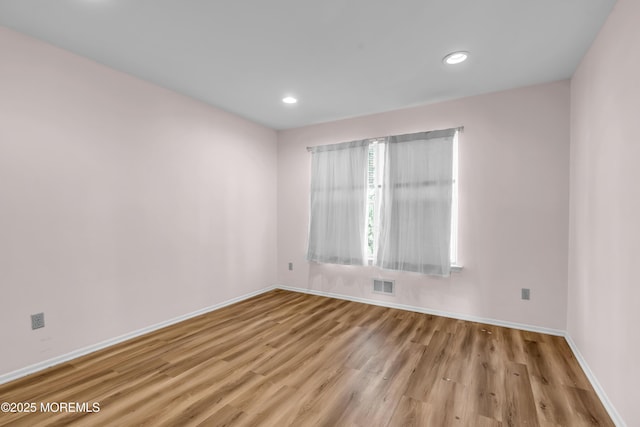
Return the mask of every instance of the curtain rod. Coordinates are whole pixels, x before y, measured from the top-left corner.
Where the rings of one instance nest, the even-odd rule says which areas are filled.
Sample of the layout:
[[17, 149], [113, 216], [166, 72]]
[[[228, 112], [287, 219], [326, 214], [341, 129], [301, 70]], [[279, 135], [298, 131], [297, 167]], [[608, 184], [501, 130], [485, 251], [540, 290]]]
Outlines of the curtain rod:
[[[393, 135], [390, 135], [386, 136], [368, 138], [365, 138], [365, 140], [385, 139], [390, 137]], [[454, 129], [459, 132], [463, 132], [464, 130], [464, 126], [460, 126], [452, 128], [444, 129], [442, 130]], [[309, 146], [305, 148], [308, 151], [312, 151], [316, 146], [309, 147]], [[437, 132], [440, 130], [435, 130], [431, 131], [426, 131], [427, 133], [430, 132]], [[416, 132], [419, 133], [423, 133], [421, 132]]]

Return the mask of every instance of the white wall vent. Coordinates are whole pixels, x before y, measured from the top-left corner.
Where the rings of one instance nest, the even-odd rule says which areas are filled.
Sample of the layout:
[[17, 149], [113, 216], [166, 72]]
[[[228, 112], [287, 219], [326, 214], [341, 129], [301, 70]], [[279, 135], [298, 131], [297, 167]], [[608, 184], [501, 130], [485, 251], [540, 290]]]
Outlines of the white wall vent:
[[391, 295], [395, 295], [395, 282], [391, 280], [373, 279], [373, 292], [382, 294]]

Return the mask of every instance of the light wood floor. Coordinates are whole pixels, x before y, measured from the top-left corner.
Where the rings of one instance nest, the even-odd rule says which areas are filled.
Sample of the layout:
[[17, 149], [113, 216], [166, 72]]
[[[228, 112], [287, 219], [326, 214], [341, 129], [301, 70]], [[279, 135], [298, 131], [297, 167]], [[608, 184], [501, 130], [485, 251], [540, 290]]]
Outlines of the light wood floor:
[[206, 425], [243, 426], [476, 426], [554, 426], [613, 425], [563, 338], [327, 298], [276, 290], [112, 347], [13, 382], [0, 386], [0, 402], [99, 402], [100, 412], [0, 414], [0, 425], [31, 426], [49, 425], [168, 426]]

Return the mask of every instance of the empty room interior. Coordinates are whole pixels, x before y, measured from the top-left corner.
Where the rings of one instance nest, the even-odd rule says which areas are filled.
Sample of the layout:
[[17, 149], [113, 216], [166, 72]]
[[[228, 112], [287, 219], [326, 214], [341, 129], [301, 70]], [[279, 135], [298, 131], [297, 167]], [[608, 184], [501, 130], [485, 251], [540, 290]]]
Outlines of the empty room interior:
[[0, 426], [86, 425], [91, 426], [639, 426], [640, 284], [634, 267], [640, 260], [640, 140], [631, 129], [640, 116], [640, 2], [633, 0], [458, 0], [240, 1], [2, 0], [0, 10]]

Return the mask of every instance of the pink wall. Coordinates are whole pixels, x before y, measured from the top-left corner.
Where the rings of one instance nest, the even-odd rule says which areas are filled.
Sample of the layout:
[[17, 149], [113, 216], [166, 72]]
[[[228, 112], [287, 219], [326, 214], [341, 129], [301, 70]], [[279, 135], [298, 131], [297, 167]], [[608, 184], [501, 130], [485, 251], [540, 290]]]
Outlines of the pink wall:
[[[569, 81], [512, 90], [415, 108], [279, 132], [278, 153], [278, 284], [408, 305], [460, 314], [564, 330], [566, 325], [569, 135]], [[321, 265], [311, 265], [305, 261], [308, 215], [310, 156], [304, 147], [380, 136], [454, 127], [465, 126], [460, 143], [460, 225], [459, 258], [465, 269], [445, 280], [415, 274], [382, 272], [374, 268]], [[375, 295], [371, 292], [370, 278], [380, 276], [396, 279], [396, 297]], [[531, 288], [531, 301], [520, 300], [520, 289], [524, 287]], [[294, 271], [288, 271], [288, 262], [294, 262]]]
[[[60, 355], [272, 285], [276, 278], [276, 132], [180, 95], [152, 85], [0, 27], [0, 365], [0, 375]], [[46, 328], [31, 331], [29, 314], [45, 311]]]
[[616, 409], [629, 426], [640, 426], [640, 411], [637, 386], [640, 382], [640, 368], [637, 362], [640, 349], [638, 326], [640, 322], [640, 284], [637, 268], [640, 263], [640, 140], [637, 127], [640, 110], [640, 57], [636, 54], [640, 43], [640, 1], [618, 0], [605, 25], [572, 79], [571, 92], [571, 151], [570, 256], [568, 306], [568, 331]]
[[[619, 0], [601, 33], [570, 83], [565, 81], [279, 132], [274, 131], [0, 27], [0, 310], [0, 375], [260, 289], [273, 283], [474, 316], [568, 331], [612, 402], [629, 425], [640, 425], [634, 387], [640, 380], [635, 357], [640, 351], [635, 325], [640, 324], [640, 290], [632, 270], [640, 252], [640, 174], [636, 165], [640, 148], [632, 128], [640, 108], [639, 59], [630, 53], [640, 40], [634, 17], [640, 16], [640, 2]], [[465, 125], [460, 147], [460, 261], [465, 270], [445, 279], [405, 273], [382, 272], [374, 268], [312, 265], [305, 261], [308, 213], [309, 155], [304, 147], [371, 137], [451, 127]], [[371, 277], [396, 278], [396, 297], [371, 294]], [[29, 314], [45, 311], [47, 327], [31, 332]], [[528, 303], [519, 299], [521, 286], [532, 288], [532, 299]]]

